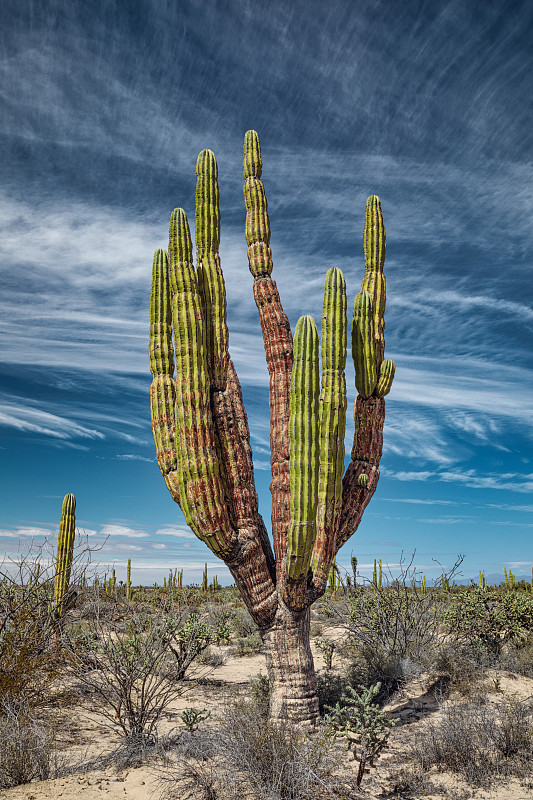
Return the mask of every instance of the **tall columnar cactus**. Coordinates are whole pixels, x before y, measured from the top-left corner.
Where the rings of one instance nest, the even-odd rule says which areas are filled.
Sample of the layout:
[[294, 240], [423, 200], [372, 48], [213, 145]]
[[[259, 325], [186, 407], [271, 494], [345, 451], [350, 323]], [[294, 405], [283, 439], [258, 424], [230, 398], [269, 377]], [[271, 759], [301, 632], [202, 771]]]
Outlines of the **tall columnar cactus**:
[[131, 600], [131, 558], [128, 558], [127, 565], [126, 581], [125, 585], [126, 591], [126, 598], [128, 601]]
[[378, 483], [386, 397], [393, 383], [394, 363], [384, 358], [385, 234], [379, 197], [369, 197], [364, 230], [365, 274], [353, 307], [352, 351], [356, 372], [355, 434], [349, 467], [344, 469], [346, 390], [344, 373], [347, 347], [346, 284], [340, 269], [332, 268], [326, 274], [320, 338], [313, 318], [304, 315], [296, 326], [294, 342], [273, 276], [269, 218], [262, 174], [261, 152], [256, 131], [247, 131], [244, 146], [245, 232], [254, 297], [259, 313], [269, 374], [272, 517], [273, 550], [258, 509], [249, 433], [239, 381], [229, 355], [225, 287], [219, 258], [220, 220], [216, 157], [207, 149], [198, 156], [195, 224], [196, 268], [187, 217], [183, 209], [175, 209], [171, 216], [168, 251], [156, 250], [153, 262], [149, 354], [153, 380], [150, 392], [153, 431], [158, 463], [171, 495], [180, 506], [191, 529], [220, 558], [225, 561], [264, 640], [273, 687], [271, 717], [314, 722], [318, 714], [314, 668], [309, 641], [310, 605], [324, 593], [336, 553], [355, 531]]
[[64, 614], [68, 601], [68, 592], [73, 559], [75, 532], [75, 516], [76, 502], [74, 494], [66, 494], [63, 501], [58, 536], [55, 572], [54, 606], [56, 615], [60, 617]]

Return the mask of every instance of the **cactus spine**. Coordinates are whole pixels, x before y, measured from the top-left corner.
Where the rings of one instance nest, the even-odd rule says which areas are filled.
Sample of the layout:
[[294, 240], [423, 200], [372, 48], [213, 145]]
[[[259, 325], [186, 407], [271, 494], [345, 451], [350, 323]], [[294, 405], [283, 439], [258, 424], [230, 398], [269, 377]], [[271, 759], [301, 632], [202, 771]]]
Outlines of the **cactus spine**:
[[150, 318], [151, 411], [158, 464], [173, 499], [180, 505], [188, 525], [215, 555], [226, 562], [252, 616], [261, 629], [274, 686], [271, 704], [272, 718], [315, 722], [318, 712], [315, 677], [309, 639], [310, 605], [325, 592], [336, 553], [355, 531], [377, 485], [383, 444], [384, 398], [393, 383], [394, 364], [384, 358], [385, 234], [379, 198], [371, 195], [367, 204], [364, 235], [365, 274], [353, 307], [352, 346], [358, 393], [354, 410], [355, 431], [350, 465], [343, 476], [346, 404], [345, 369], [347, 329], [345, 279], [335, 267], [326, 274], [320, 344], [316, 325], [309, 315], [299, 319], [294, 342], [272, 273], [273, 268], [267, 202], [262, 180], [262, 159], [257, 132], [248, 130], [244, 143], [244, 193], [249, 267], [263, 335], [269, 378], [273, 553], [258, 507], [248, 426], [238, 379], [229, 356], [225, 288], [219, 259], [220, 220], [216, 157], [204, 149], [197, 158], [196, 223], [196, 269], [193, 263], [192, 244], [185, 210], [176, 208], [171, 214], [168, 253], [160, 248], [154, 255]]
[[59, 528], [57, 547], [55, 575], [54, 605], [57, 616], [62, 616], [66, 610], [69, 585], [73, 558], [75, 531], [75, 516], [76, 502], [74, 494], [66, 494], [63, 501], [61, 518]]

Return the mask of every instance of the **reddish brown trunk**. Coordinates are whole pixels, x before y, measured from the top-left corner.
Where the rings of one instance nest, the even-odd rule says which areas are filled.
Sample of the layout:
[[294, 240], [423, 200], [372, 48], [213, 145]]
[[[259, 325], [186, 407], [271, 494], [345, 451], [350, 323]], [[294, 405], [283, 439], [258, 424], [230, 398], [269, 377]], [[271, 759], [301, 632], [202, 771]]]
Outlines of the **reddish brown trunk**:
[[270, 717], [273, 722], [280, 723], [285, 721], [314, 726], [318, 719], [317, 683], [309, 637], [310, 623], [310, 608], [300, 612], [291, 612], [280, 598], [274, 622], [270, 628], [262, 631], [262, 636], [266, 647], [267, 667], [273, 686], [270, 710]]

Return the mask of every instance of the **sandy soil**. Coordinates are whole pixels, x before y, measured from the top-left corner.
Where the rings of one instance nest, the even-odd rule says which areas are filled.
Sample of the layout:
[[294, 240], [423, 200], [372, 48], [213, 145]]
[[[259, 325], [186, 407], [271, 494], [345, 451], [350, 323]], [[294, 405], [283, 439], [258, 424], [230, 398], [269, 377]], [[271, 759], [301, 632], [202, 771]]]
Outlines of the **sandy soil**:
[[[39, 781], [0, 792], [0, 800], [100, 800], [104, 797], [115, 800], [147, 800], [158, 789], [153, 764], [117, 772], [115, 766], [102, 770], [95, 770], [55, 780]], [[363, 783], [368, 798], [391, 797], [386, 791], [388, 770], [394, 766], [413, 731], [442, 713], [433, 693], [423, 677], [414, 681], [385, 708], [398, 720], [390, 738], [388, 750], [377, 763]], [[180, 730], [184, 727], [179, 715], [185, 707], [206, 708], [216, 713], [223, 695], [245, 693], [249, 679], [261, 671], [266, 675], [266, 666], [264, 656], [232, 657], [224, 664], [212, 670], [206, 683], [180, 697], [169, 709], [161, 726], [162, 734], [173, 728]], [[68, 745], [64, 754], [75, 762], [111, 751], [118, 745], [119, 737], [104, 725], [96, 713], [74, 707], [67, 709], [71, 716], [72, 728], [82, 740], [77, 748]], [[434, 783], [447, 787], [450, 791], [449, 797], [457, 800], [468, 795], [480, 800], [532, 800], [533, 795], [514, 781], [489, 791], [477, 790], [472, 794], [468, 787], [454, 776], [434, 773], [429, 776]], [[533, 696], [533, 680], [498, 672], [501, 689], [504, 693], [514, 693], [523, 698]], [[325, 669], [321, 653], [314, 651], [317, 670]], [[442, 799], [443, 795], [419, 794], [420, 800]], [[488, 696], [498, 700], [502, 695], [489, 692]], [[496, 676], [488, 676], [488, 682]]]

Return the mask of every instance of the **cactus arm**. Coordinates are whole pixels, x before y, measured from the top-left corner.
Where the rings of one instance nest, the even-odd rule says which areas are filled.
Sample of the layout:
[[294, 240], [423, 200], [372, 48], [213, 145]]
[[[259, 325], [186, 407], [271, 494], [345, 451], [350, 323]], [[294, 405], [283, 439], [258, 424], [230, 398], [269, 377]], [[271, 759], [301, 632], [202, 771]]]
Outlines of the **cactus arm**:
[[386, 244], [386, 237], [380, 200], [378, 196], [372, 194], [367, 201], [365, 215], [364, 237], [365, 275], [363, 279], [361, 289], [367, 291], [372, 299], [374, 319], [373, 329], [375, 341], [376, 359], [376, 369], [378, 373], [384, 357], [384, 350], [385, 346], [384, 333], [385, 325], [384, 318], [386, 298], [386, 284], [383, 270], [385, 258]]
[[390, 391], [395, 373], [395, 362], [389, 359], [385, 359], [381, 364], [380, 371], [376, 387], [374, 393], [377, 397], [385, 397]]
[[323, 594], [334, 557], [336, 535], [340, 518], [342, 499], [342, 477], [344, 469], [344, 445], [346, 406], [346, 383], [344, 373], [346, 358], [346, 286], [343, 274], [339, 269], [333, 268], [326, 273], [322, 319], [321, 346], [322, 378], [319, 402], [319, 427], [320, 431], [317, 518], [317, 532], [311, 562], [314, 589], [317, 596]]
[[226, 301], [225, 286], [218, 252], [220, 240], [220, 213], [219, 208], [218, 169], [214, 154], [209, 150], [203, 150], [198, 156], [196, 168], [197, 177], [195, 226], [197, 255], [196, 272], [204, 319], [209, 380], [212, 390], [224, 390], [226, 383], [229, 358], [228, 345], [229, 336], [226, 320]]
[[172, 315], [170, 297], [168, 253], [162, 249], [157, 249], [153, 259], [152, 282], [150, 305], [150, 328], [149, 351], [150, 367], [153, 377], [150, 389], [150, 400], [152, 427], [158, 465], [173, 498], [179, 505], [179, 487], [177, 471], [175, 408], [174, 353], [172, 341]]
[[225, 559], [248, 604], [256, 609], [255, 619], [260, 622], [262, 615], [273, 613], [275, 569], [273, 554], [265, 527], [259, 512], [253, 470], [253, 462], [248, 424], [239, 381], [229, 355], [228, 342], [229, 338], [226, 320], [226, 294], [218, 250], [220, 238], [219, 192], [217, 178], [218, 171], [215, 156], [210, 150], [203, 150], [198, 157], [196, 171], [197, 176], [195, 224], [197, 255], [197, 278], [206, 335], [205, 341], [210, 387], [210, 400], [220, 472], [224, 484], [227, 506], [236, 535], [234, 553]]
[[377, 381], [375, 344], [374, 335], [374, 319], [372, 299], [368, 291], [362, 290], [356, 295], [353, 308], [352, 339], [352, 353], [355, 370], [355, 381], [358, 392], [363, 398], [371, 397]]
[[318, 369], [318, 333], [313, 318], [305, 315], [297, 322], [294, 344], [294, 360], [291, 381], [289, 432], [290, 472], [290, 508], [291, 516], [288, 537], [287, 560], [287, 575], [293, 581], [307, 577], [316, 533], [316, 513], [318, 494], [318, 470], [319, 464], [318, 441], [318, 402], [319, 392]]
[[176, 363], [175, 404], [177, 466], [180, 504], [187, 522], [197, 537], [206, 543], [219, 558], [229, 555], [233, 549], [234, 533], [228, 511], [217, 451], [210, 404], [210, 391], [203, 315], [196, 277], [192, 261], [192, 246], [187, 218], [183, 209], [174, 209], [171, 218], [169, 236], [169, 250], [175, 359]]
[[66, 494], [63, 501], [58, 536], [55, 576], [54, 599], [55, 612], [59, 618], [66, 609], [66, 599], [69, 585], [73, 556], [75, 532], [75, 516], [76, 502], [74, 494]]
[[[354, 302], [354, 316], [359, 313], [359, 321], [352, 326], [352, 335], [357, 325], [361, 336], [352, 352], [357, 375], [358, 365], [363, 375], [367, 373], [369, 378], [356, 383], [359, 393], [355, 401], [354, 412], [355, 431], [350, 463], [343, 478], [343, 495], [341, 516], [336, 545], [337, 552], [356, 530], [364, 512], [376, 489], [379, 478], [379, 467], [383, 446], [383, 428], [385, 416], [385, 404], [384, 397], [390, 390], [394, 374], [394, 362], [382, 359], [384, 355], [385, 278], [383, 272], [386, 238], [380, 201], [378, 197], [374, 195], [369, 197], [366, 205], [364, 235], [365, 272], [359, 296], [363, 295], [362, 300]], [[372, 324], [368, 323], [368, 310], [364, 292], [371, 296]], [[370, 363], [364, 364], [364, 359], [370, 359], [373, 352], [374, 366]], [[361, 309], [365, 307], [366, 321], [361, 320]], [[374, 382], [370, 395], [367, 394], [369, 386]], [[368, 336], [371, 330], [373, 347]], [[367, 478], [360, 481], [362, 474]]]
[[249, 269], [254, 278], [254, 297], [259, 313], [269, 374], [270, 434], [272, 480], [270, 487], [272, 496], [272, 530], [278, 580], [282, 573], [282, 566], [287, 546], [287, 534], [290, 518], [289, 443], [288, 433], [290, 397], [290, 383], [293, 360], [293, 344], [289, 321], [283, 310], [275, 281], [271, 278], [272, 260], [270, 246], [270, 225], [267, 210], [267, 203], [261, 177], [262, 166], [259, 140], [256, 131], [247, 131], [244, 142], [244, 196], [246, 211], [246, 222], [245, 231], [248, 248]]
[[258, 499], [254, 481], [252, 453], [246, 413], [243, 402], [240, 384], [231, 359], [228, 365], [226, 389], [212, 394], [213, 415], [221, 463], [226, 464], [225, 473], [226, 489], [231, 505], [238, 537], [238, 546], [234, 558], [225, 560], [253, 617], [259, 624], [266, 623], [275, 612], [276, 599], [275, 590], [275, 567], [274, 558], [266, 529], [258, 508]]

